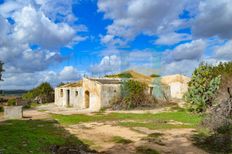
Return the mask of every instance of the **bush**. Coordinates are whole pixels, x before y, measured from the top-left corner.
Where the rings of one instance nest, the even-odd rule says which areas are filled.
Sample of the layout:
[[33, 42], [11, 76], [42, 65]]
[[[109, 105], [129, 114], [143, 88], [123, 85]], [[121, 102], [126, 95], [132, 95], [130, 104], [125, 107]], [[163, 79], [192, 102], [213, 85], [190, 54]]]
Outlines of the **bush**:
[[138, 81], [132, 80], [127, 80], [126, 82], [125, 80], [121, 87], [121, 96], [120, 98], [116, 98], [113, 102], [113, 109], [130, 109], [139, 107], [152, 106], [155, 101], [155, 99], [151, 96], [150, 96], [146, 93], [147, 87], [147, 85]]
[[184, 97], [188, 105], [189, 110], [195, 112], [199, 113], [200, 112], [205, 112], [207, 108], [213, 105], [213, 102], [215, 98], [215, 94], [216, 94], [218, 90], [220, 85], [221, 77], [220, 75], [216, 76], [214, 75], [213, 71], [213, 67], [206, 64], [201, 64], [193, 73], [191, 81], [189, 82], [189, 86], [188, 91], [185, 95]]
[[130, 74], [132, 73], [128, 73], [126, 72], [124, 73], [117, 74], [111, 75], [105, 75], [105, 77], [114, 78], [130, 78], [134, 77]]
[[10, 106], [15, 106], [16, 104], [16, 99], [10, 99], [7, 101], [7, 105]]
[[41, 84], [37, 87], [29, 91], [25, 94], [22, 96], [24, 100], [26, 100], [35, 101], [35, 100], [39, 102], [37, 103], [46, 103], [54, 101], [54, 91], [52, 87], [49, 83], [45, 82]]
[[3, 106], [0, 106], [0, 112], [3, 112], [4, 110]]

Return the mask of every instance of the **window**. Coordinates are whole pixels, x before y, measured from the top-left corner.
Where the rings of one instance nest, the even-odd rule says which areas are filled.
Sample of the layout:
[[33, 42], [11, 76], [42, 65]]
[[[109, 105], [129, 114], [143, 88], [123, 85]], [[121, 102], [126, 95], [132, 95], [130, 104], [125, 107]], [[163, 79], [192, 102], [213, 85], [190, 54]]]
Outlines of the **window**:
[[78, 96], [78, 91], [76, 91], [75, 94], [75, 96]]
[[60, 92], [60, 96], [63, 97], [63, 89], [61, 89]]

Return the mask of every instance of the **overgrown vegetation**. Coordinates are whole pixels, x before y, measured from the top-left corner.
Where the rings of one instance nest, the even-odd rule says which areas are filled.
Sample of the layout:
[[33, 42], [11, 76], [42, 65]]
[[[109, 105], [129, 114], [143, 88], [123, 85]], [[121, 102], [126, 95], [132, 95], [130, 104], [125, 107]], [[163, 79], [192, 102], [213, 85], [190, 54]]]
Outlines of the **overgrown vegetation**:
[[151, 74], [150, 77], [154, 78], [159, 77], [161, 76], [157, 74]]
[[49, 83], [45, 82], [43, 83], [42, 83], [37, 87], [29, 91], [25, 94], [22, 96], [24, 100], [29, 100], [31, 102], [42, 103], [46, 103], [53, 102], [54, 100], [54, 91], [52, 87]]
[[124, 81], [121, 87], [121, 94], [120, 98], [115, 98], [117, 99], [112, 102], [112, 108], [115, 109], [131, 109], [139, 107], [152, 106], [156, 102], [155, 98], [154, 98], [146, 93], [147, 87], [148, 86], [144, 83], [134, 80], [127, 80], [125, 81]]
[[202, 125], [209, 130], [209, 133], [205, 134], [200, 133], [194, 137], [196, 144], [206, 149], [210, 152], [215, 152], [232, 153], [232, 80], [231, 76], [232, 74], [232, 61], [227, 63], [221, 63], [216, 66], [211, 66], [206, 64], [202, 64], [194, 71], [192, 79], [189, 84], [189, 88], [188, 92], [185, 97], [187, 102], [188, 102], [190, 111], [206, 114], [206, 118], [203, 121]]
[[132, 77], [131, 73], [124, 72], [124, 73], [117, 74], [109, 75], [105, 75], [105, 77], [112, 78], [132, 78], [133, 76]]
[[10, 99], [7, 101], [7, 105], [10, 106], [15, 106], [16, 104], [16, 99]]
[[191, 80], [189, 83], [189, 87], [188, 91], [185, 96], [185, 99], [188, 103], [190, 111], [198, 112], [203, 112], [213, 104], [213, 100], [215, 99], [215, 94], [219, 88], [221, 77], [220, 75], [216, 76], [214, 75], [213, 71], [213, 67], [209, 65], [205, 64], [201, 64], [194, 72]]
[[68, 153], [74, 150], [78, 152], [83, 151], [90, 152], [87, 146], [86, 146], [78, 139], [72, 135], [69, 134], [65, 129], [61, 127], [54, 121], [31, 120], [13, 120], [9, 121], [5, 121], [0, 124], [0, 153], [8, 154], [13, 153], [34, 153], [38, 154], [55, 153], [59, 153], [62, 149], [64, 153]]

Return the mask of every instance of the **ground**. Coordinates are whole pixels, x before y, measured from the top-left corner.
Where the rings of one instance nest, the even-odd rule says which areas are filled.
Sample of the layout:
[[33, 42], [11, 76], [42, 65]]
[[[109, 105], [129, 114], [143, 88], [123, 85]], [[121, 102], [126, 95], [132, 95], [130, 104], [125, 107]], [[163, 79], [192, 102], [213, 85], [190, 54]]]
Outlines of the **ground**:
[[180, 110], [170, 112], [168, 108], [164, 108], [152, 110], [124, 111], [118, 112], [106, 111], [102, 113], [97, 113], [87, 114], [83, 112], [76, 114], [75, 109], [70, 108], [66, 109], [61, 109], [51, 104], [49, 105], [41, 106], [34, 109], [26, 110], [23, 115], [28, 118], [37, 120], [50, 118], [51, 119], [55, 119], [63, 129], [64, 128], [67, 133], [75, 136], [92, 149], [102, 153], [121, 153], [125, 154], [130, 153], [166, 153], [183, 154], [190, 153], [204, 154], [206, 152], [198, 148], [192, 144], [191, 137], [195, 132], [195, 129], [202, 118], [200, 116], [192, 115]]

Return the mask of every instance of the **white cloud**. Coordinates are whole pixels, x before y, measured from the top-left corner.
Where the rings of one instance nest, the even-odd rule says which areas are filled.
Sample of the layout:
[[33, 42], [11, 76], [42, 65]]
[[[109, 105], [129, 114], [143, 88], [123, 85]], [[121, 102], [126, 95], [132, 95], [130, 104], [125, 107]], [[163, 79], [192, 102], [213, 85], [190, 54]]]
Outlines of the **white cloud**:
[[79, 80], [81, 76], [78, 72], [77, 69], [72, 66], [65, 66], [62, 70], [58, 72], [50, 71], [43, 71], [31, 73], [20, 73], [8, 72], [8, 71], [3, 74], [4, 81], [2, 82], [0, 82], [0, 85], [1, 89], [29, 89], [33, 88], [43, 82], [49, 82], [52, 86], [56, 87], [59, 83], [64, 82], [71, 82]]
[[206, 45], [204, 41], [200, 39], [201, 40], [195, 40], [189, 43], [182, 44], [178, 46], [174, 49], [167, 52], [166, 53], [169, 60], [173, 61], [190, 60], [199, 60], [203, 55]]
[[71, 42], [75, 35], [75, 30], [71, 27], [65, 23], [58, 23], [56, 24], [52, 22], [40, 11], [36, 11], [33, 7], [29, 5], [30, 6], [25, 6], [22, 10], [13, 14], [13, 17], [16, 23], [14, 29], [13, 37], [19, 42], [26, 43], [31, 43], [40, 45], [40, 46], [48, 49], [53, 48], [58, 48], [63, 46]]
[[232, 60], [232, 40], [229, 41], [222, 46], [216, 47], [214, 53], [214, 58], [221, 60]]
[[180, 61], [172, 61], [174, 62], [164, 64], [160, 72], [161, 72], [161, 75], [179, 74], [182, 74], [187, 76], [191, 76], [191, 75], [195, 68], [197, 68], [200, 63], [200, 61], [196, 60], [182, 60]]
[[232, 16], [232, 12], [231, 8], [232, 2], [231, 0], [204, 0], [206, 1], [201, 1], [198, 6], [197, 13], [192, 25], [193, 35], [199, 37], [205, 37], [205, 38], [213, 36], [218, 36], [222, 38], [231, 39], [232, 37], [232, 33], [231, 29], [232, 25], [232, 19], [231, 21]]
[[59, 74], [59, 79], [64, 82], [71, 81], [75, 81], [79, 79], [80, 79], [80, 75], [77, 70], [77, 69], [72, 66], [65, 66], [61, 72]]
[[183, 1], [171, 0], [173, 1], [153, 0], [126, 0], [128, 1], [122, 0], [110, 0], [112, 1], [98, 0], [98, 9], [100, 12], [104, 12], [104, 17], [113, 20], [113, 23], [107, 27], [107, 34], [102, 38], [102, 42], [105, 43], [114, 44], [115, 42], [119, 44], [121, 43], [120, 41], [124, 42], [132, 39], [139, 34], [144, 33], [142, 34], [152, 35], [166, 31], [172, 31], [178, 27], [180, 27], [181, 22], [177, 16], [182, 12], [183, 6]]
[[190, 34], [180, 33], [166, 33], [162, 35], [159, 35], [159, 37], [155, 42], [156, 44], [165, 45], [170, 45], [178, 43], [182, 41], [184, 41], [191, 40], [191, 36]]

